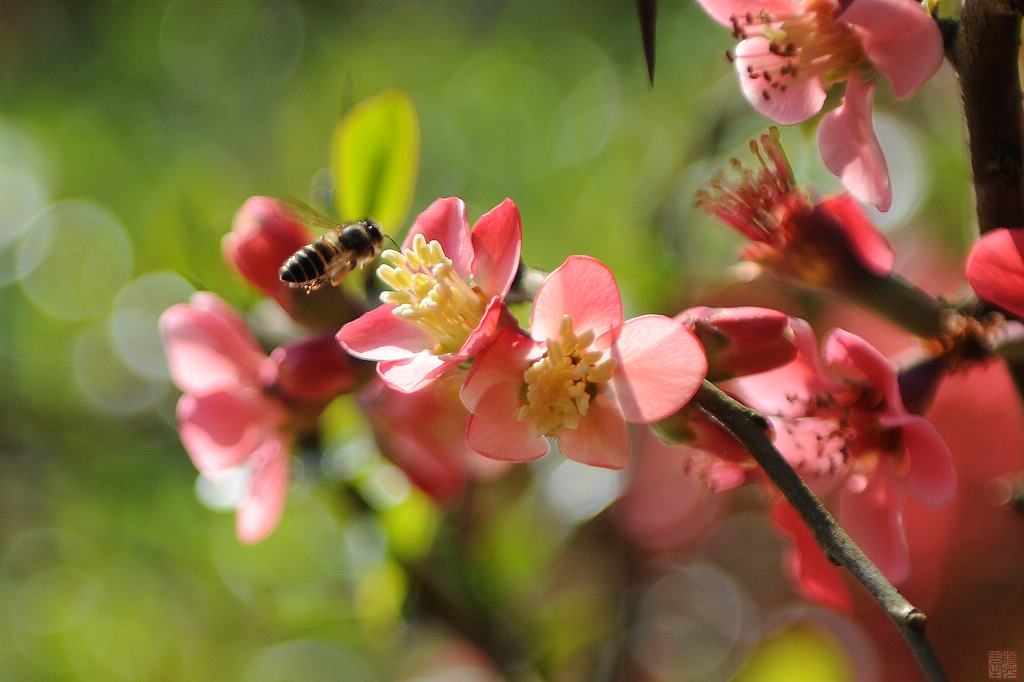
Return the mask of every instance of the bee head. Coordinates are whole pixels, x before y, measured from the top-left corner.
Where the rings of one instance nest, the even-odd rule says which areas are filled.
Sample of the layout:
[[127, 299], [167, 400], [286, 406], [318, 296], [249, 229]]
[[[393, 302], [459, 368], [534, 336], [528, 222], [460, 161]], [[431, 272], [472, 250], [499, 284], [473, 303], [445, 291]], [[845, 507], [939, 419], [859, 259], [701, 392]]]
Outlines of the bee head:
[[364, 221], [369, 234], [377, 252], [381, 249], [384, 239], [387, 238], [398, 250], [399, 246], [391, 236], [384, 233], [380, 224], [371, 217], [367, 217]]

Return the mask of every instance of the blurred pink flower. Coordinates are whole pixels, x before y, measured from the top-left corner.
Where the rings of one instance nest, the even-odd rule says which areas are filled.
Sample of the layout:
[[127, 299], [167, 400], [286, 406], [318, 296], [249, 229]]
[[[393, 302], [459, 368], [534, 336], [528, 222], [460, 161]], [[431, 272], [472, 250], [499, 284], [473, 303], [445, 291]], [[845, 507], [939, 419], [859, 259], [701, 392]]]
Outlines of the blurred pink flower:
[[481, 454], [505, 461], [530, 461], [548, 453], [550, 437], [555, 437], [564, 456], [586, 464], [621, 469], [629, 462], [630, 446], [626, 423], [651, 423], [675, 413], [693, 396], [706, 375], [707, 362], [700, 344], [680, 322], [660, 315], [648, 315], [624, 321], [620, 294], [612, 273], [600, 262], [585, 256], [573, 256], [548, 276], [535, 297], [531, 319], [531, 338], [510, 327], [504, 327], [476, 358], [463, 385], [462, 399], [472, 413], [467, 433], [468, 445]]
[[242, 320], [232, 308], [213, 293], [201, 292], [194, 294], [189, 303], [173, 306], [164, 312], [159, 321], [173, 381], [183, 392], [176, 409], [181, 441], [196, 467], [204, 474], [243, 466], [250, 475], [250, 491], [238, 509], [236, 533], [242, 542], [255, 543], [265, 539], [276, 527], [282, 515], [288, 478], [289, 453], [295, 429], [314, 421], [322, 407], [335, 396], [354, 387], [357, 378], [351, 363], [330, 335], [316, 336], [278, 348], [269, 356], [265, 354]]
[[729, 503], [727, 497], [709, 489], [690, 473], [691, 460], [703, 454], [683, 445], [666, 445], [646, 425], [633, 429], [635, 446], [634, 459], [629, 468], [629, 478], [625, 491], [611, 509], [613, 519], [638, 545], [653, 553], [692, 547], [706, 537], [724, 516]]
[[336, 338], [355, 357], [376, 361], [379, 376], [394, 389], [409, 392], [418, 390], [448, 370], [475, 355], [495, 332], [506, 315], [511, 320], [503, 301], [519, 268], [521, 241], [520, 215], [514, 203], [507, 199], [482, 217], [470, 231], [465, 205], [459, 198], [438, 199], [419, 216], [403, 243], [402, 252], [387, 250], [381, 256], [393, 265], [380, 267], [377, 274], [395, 290], [381, 295], [384, 304], [342, 327]]
[[827, 287], [843, 292], [858, 289], [873, 278], [889, 276], [893, 268], [894, 254], [887, 241], [871, 223], [858, 202], [848, 194], [828, 196], [814, 203], [796, 185], [791, 166], [781, 146], [778, 129], [773, 128], [750, 145], [760, 167], [755, 169], [744, 168], [738, 161], [734, 161], [735, 180], [721, 174], [697, 194], [697, 206], [734, 228], [751, 241], [742, 252], [743, 258], [759, 264], [777, 275], [808, 284]]
[[[864, 340], [843, 330], [834, 330], [826, 339], [820, 360], [811, 328], [804, 321], [792, 320], [799, 356], [790, 364], [769, 372], [737, 379], [732, 385], [748, 404], [770, 416], [776, 431], [776, 446], [820, 497], [836, 495], [839, 522], [891, 582], [901, 582], [909, 573], [907, 544], [900, 518], [908, 494], [929, 505], [940, 506], [952, 500], [957, 482], [950, 451], [933, 425], [924, 418], [909, 413], [904, 406], [894, 366]], [[823, 563], [804, 558], [803, 564], [819, 566]]]
[[461, 373], [452, 373], [412, 393], [398, 391], [377, 380], [359, 394], [359, 402], [373, 430], [380, 451], [409, 477], [411, 481], [436, 501], [442, 503], [452, 500], [462, 493], [468, 480], [488, 480], [498, 477], [507, 470], [509, 464], [484, 457], [470, 449], [466, 443], [466, 431], [470, 415], [460, 400], [459, 393], [462, 377]]
[[846, 82], [845, 98], [840, 106], [825, 116], [819, 129], [819, 145], [825, 166], [840, 179], [853, 195], [885, 212], [892, 202], [887, 166], [871, 122], [871, 99], [875, 84], [860, 79], [873, 65], [888, 78], [898, 99], [910, 96], [938, 70], [943, 58], [943, 41], [937, 24], [917, 2], [909, 0], [697, 0], [704, 10], [720, 24], [731, 27], [739, 41], [733, 57], [744, 95], [755, 109], [776, 122], [787, 125], [805, 121], [822, 109], [830, 86]]

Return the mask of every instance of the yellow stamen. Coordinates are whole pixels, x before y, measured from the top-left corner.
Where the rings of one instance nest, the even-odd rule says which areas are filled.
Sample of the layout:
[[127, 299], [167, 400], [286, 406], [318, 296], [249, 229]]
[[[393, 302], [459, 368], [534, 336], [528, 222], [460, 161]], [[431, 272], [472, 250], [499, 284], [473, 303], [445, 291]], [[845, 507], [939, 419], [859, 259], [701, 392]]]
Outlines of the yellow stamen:
[[420, 233], [413, 238], [412, 248], [404, 251], [386, 250], [380, 255], [392, 265], [380, 265], [377, 275], [395, 291], [381, 293], [382, 302], [396, 304], [394, 314], [418, 326], [438, 341], [432, 352], [439, 354], [459, 351], [482, 320], [487, 303], [483, 295], [455, 270], [451, 259], [447, 258], [438, 242], [433, 240], [428, 244]]
[[558, 337], [547, 339], [545, 355], [531, 365], [524, 374], [526, 386], [526, 403], [520, 409], [518, 416], [519, 421], [532, 421], [539, 435], [553, 435], [562, 428], [577, 428], [580, 418], [588, 413], [591, 398], [596, 395], [599, 385], [610, 380], [615, 366], [615, 358], [606, 357], [603, 352], [591, 347], [595, 339], [594, 331], [589, 330], [578, 336], [573, 331], [571, 316], [565, 315], [562, 320]]

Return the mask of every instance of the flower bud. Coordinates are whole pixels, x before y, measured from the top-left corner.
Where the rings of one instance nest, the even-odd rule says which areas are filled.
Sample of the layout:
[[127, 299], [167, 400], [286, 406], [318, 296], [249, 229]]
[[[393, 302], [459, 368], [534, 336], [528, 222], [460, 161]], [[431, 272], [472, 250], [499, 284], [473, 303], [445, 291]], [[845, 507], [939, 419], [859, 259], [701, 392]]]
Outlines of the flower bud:
[[796, 357], [797, 350], [788, 316], [778, 311], [757, 307], [713, 308], [704, 306], [687, 309], [675, 317], [686, 325], [702, 343], [708, 356], [709, 364], [709, 380], [718, 381], [769, 370], [787, 363]]

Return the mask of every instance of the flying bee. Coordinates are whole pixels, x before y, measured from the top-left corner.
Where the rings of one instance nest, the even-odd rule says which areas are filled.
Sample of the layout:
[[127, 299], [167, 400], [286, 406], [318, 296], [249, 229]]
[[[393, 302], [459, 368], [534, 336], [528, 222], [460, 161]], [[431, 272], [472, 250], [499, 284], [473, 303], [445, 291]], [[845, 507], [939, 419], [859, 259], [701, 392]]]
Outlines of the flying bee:
[[302, 289], [308, 294], [328, 284], [339, 285], [349, 272], [380, 254], [385, 236], [379, 223], [368, 217], [364, 220], [339, 224], [321, 215], [311, 208], [302, 204], [291, 203], [306, 224], [327, 228], [327, 232], [311, 243], [303, 247], [290, 257], [280, 268], [279, 279], [292, 288]]

